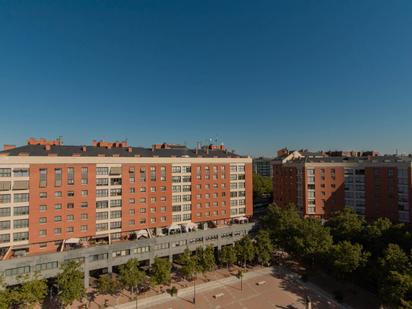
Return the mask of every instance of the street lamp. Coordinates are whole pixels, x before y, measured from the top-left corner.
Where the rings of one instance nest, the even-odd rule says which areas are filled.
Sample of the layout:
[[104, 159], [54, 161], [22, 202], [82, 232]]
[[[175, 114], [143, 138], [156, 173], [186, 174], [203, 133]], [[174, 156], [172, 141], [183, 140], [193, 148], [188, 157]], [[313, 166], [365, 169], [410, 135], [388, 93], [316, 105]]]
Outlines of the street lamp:
[[238, 270], [237, 277], [238, 275], [238, 277], [241, 281], [241, 291], [243, 291], [243, 272], [242, 270]]
[[194, 292], [193, 299], [193, 304], [196, 304], [196, 276], [195, 274], [193, 281]]

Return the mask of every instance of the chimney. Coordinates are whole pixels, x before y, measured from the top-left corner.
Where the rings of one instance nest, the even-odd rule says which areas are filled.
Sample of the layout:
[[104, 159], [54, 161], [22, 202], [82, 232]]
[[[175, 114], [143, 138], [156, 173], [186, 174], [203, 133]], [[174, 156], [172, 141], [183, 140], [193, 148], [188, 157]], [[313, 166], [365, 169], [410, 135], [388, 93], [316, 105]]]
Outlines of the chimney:
[[97, 141], [95, 138], [92, 142], [92, 146], [96, 147], [97, 145]]
[[86, 152], [87, 150], [87, 148], [84, 144], [82, 147], [82, 152]]
[[45, 146], [45, 150], [48, 151], [51, 149], [51, 145], [50, 144], [46, 144]]
[[11, 150], [16, 148], [16, 145], [4, 144], [3, 149], [4, 151]]
[[128, 147], [128, 149], [127, 149], [130, 154], [132, 151], [132, 147]]

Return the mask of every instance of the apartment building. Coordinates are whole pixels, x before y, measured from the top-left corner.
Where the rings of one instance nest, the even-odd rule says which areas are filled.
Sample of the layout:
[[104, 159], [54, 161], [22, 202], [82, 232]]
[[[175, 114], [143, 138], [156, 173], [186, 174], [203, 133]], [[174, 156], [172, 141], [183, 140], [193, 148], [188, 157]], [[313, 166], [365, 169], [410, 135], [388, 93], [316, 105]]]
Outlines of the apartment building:
[[109, 244], [128, 240], [147, 239], [195, 230], [201, 235], [206, 229], [228, 227], [233, 223], [246, 222], [252, 215], [252, 159], [229, 152], [222, 146], [212, 145], [191, 149], [181, 145], [156, 144], [149, 148], [130, 147], [127, 142], [114, 142], [95, 141], [89, 146], [65, 146], [59, 140], [31, 139], [26, 145], [19, 147], [5, 145], [4, 151], [0, 152], [0, 251], [4, 260], [23, 256], [57, 252], [63, 252], [67, 246], [86, 248], [102, 240]]
[[338, 156], [323, 153], [304, 155], [298, 152], [293, 152], [272, 161], [274, 176], [273, 180], [274, 196], [274, 203], [282, 207], [290, 203], [295, 204], [304, 216], [312, 216], [326, 219], [330, 213], [348, 207], [354, 209], [358, 214], [370, 220], [382, 217], [386, 217], [394, 221], [405, 222], [411, 222], [411, 170], [412, 158], [403, 156], [380, 156], [375, 152], [368, 152], [368, 156], [361, 154], [352, 155], [339, 153]]

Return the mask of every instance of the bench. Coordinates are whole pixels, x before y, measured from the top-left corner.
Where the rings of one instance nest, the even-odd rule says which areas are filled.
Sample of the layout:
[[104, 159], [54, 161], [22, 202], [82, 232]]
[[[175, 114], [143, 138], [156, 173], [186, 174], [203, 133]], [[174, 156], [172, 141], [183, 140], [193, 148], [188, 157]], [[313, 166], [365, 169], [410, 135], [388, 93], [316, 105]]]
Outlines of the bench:
[[224, 293], [217, 293], [219, 294], [215, 294], [213, 297], [216, 299], [220, 297], [224, 296]]
[[262, 285], [266, 283], [266, 281], [260, 281], [255, 284], [258, 286]]

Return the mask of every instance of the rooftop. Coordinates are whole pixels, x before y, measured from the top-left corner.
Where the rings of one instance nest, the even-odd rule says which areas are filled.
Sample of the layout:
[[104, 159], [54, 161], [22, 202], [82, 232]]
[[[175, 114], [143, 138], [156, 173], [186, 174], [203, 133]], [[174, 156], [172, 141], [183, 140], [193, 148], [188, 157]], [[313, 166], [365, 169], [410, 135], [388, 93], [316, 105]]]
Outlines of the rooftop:
[[94, 140], [91, 145], [65, 145], [59, 140], [53, 140], [49, 141], [44, 139], [38, 139], [30, 138], [26, 145], [17, 147], [13, 145], [4, 145], [4, 150], [0, 152], [0, 156], [52, 156], [69, 157], [73, 156], [90, 157], [106, 156], [107, 157], [201, 157], [236, 158], [245, 157], [229, 151], [222, 145], [210, 145], [198, 147], [191, 149], [183, 145], [162, 143], [164, 144], [154, 144], [151, 148], [137, 147], [132, 147], [128, 145], [127, 141], [117, 142], [98, 141]]

